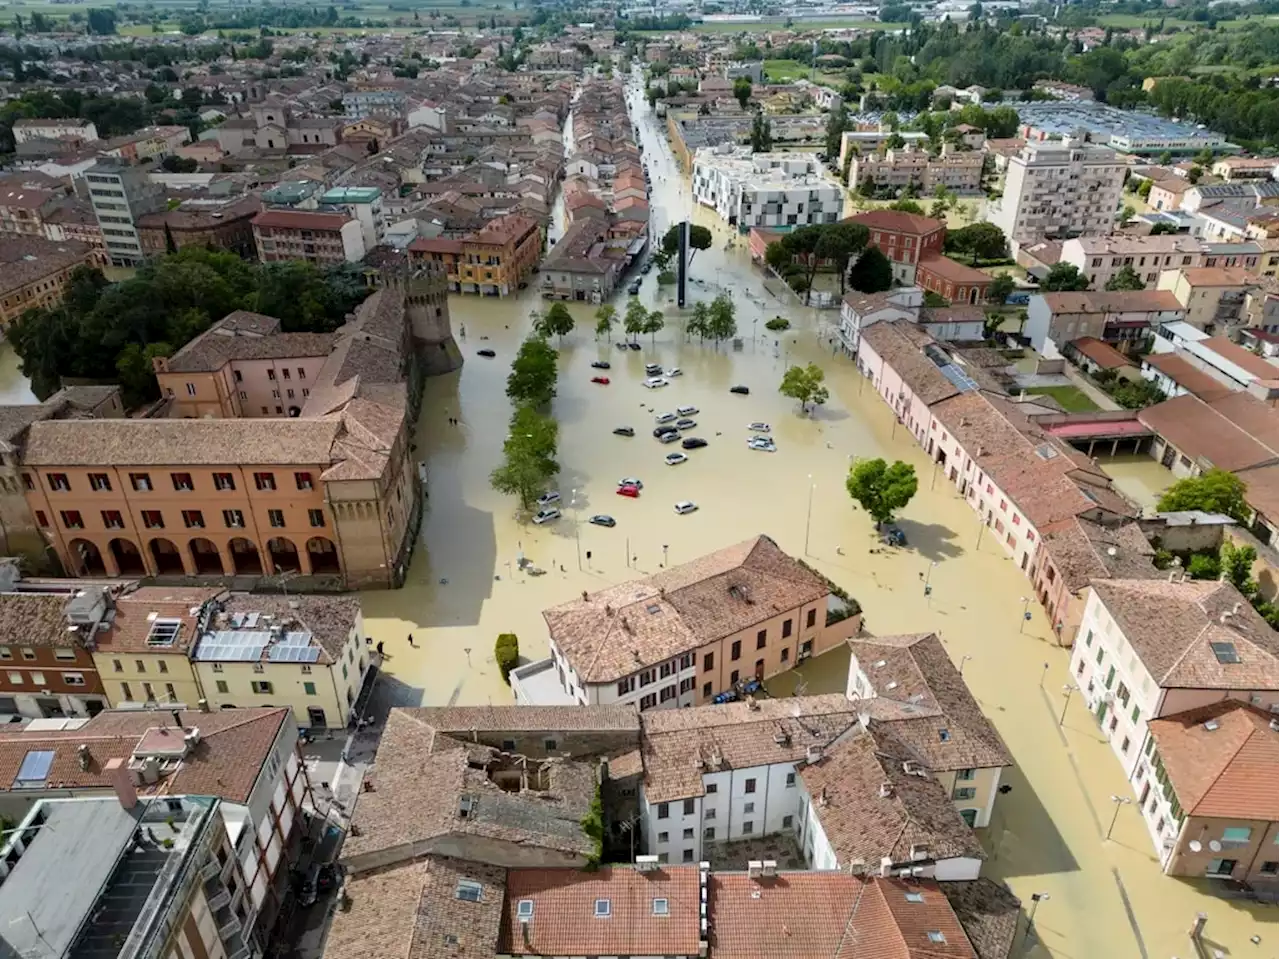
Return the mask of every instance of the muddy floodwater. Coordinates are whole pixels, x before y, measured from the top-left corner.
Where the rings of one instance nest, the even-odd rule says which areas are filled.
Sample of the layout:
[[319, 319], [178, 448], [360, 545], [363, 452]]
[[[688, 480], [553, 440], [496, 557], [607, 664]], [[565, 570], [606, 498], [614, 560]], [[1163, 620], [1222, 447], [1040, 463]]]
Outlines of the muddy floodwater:
[[[716, 227], [716, 243], [693, 259], [691, 297], [708, 299], [725, 289], [735, 301], [741, 347], [686, 341], [682, 315], [652, 273], [645, 277], [641, 300], [666, 312], [667, 329], [626, 353], [593, 336], [593, 306], [570, 305], [579, 327], [560, 346], [560, 379], [553, 412], [560, 425], [560, 521], [535, 528], [513, 500], [489, 489], [511, 412], [504, 390], [510, 362], [542, 301], [531, 291], [510, 299], [452, 298], [452, 321], [467, 363], [458, 373], [429, 381], [415, 442], [428, 479], [427, 511], [405, 589], [363, 595], [367, 629], [389, 652], [384, 679], [406, 705], [511, 703], [492, 656], [495, 636], [514, 631], [526, 660], [547, 655], [543, 608], [765, 532], [833, 578], [861, 602], [871, 634], [937, 631], [1016, 758], [990, 829], [979, 831], [990, 858], [983, 873], [1008, 884], [1026, 902], [1034, 891], [1050, 894], [1036, 915], [1035, 931], [1015, 954], [1073, 957], [1161, 957], [1194, 955], [1185, 933], [1199, 910], [1210, 915], [1205, 935], [1233, 955], [1275, 956], [1275, 910], [1216, 898], [1207, 884], [1163, 878], [1142, 821], [1132, 806], [1122, 807], [1111, 841], [1103, 841], [1116, 795], [1132, 795], [1117, 762], [1078, 696], [1069, 703], [1060, 728], [1068, 654], [1049, 641], [1049, 624], [1033, 600], [1031, 622], [1021, 622], [1030, 584], [989, 534], [979, 542], [979, 520], [929, 462], [845, 356], [832, 354], [835, 312], [818, 313], [772, 295], [745, 253], [745, 242], [717, 226], [708, 211], [696, 211], [694, 221]], [[915, 465], [921, 489], [899, 519], [910, 543], [906, 550], [878, 552], [869, 518], [853, 506], [843, 486], [851, 459], [878, 455]], [[653, 172], [656, 229], [690, 215], [689, 196], [647, 111], [641, 124], [646, 158]], [[810, 662], [770, 684], [773, 694], [843, 690], [848, 657], [843, 650]], [[808, 416], [776, 390], [787, 365], [813, 361], [826, 371], [831, 400]], [[708, 440], [680, 466], [663, 465], [671, 449], [650, 437], [656, 413], [694, 406], [697, 425], [685, 433]], [[661, 390], [642, 388], [646, 361], [683, 371]], [[768, 422], [777, 453], [748, 450], [748, 423]], [[639, 500], [616, 496], [617, 481], [626, 475], [644, 481]], [[794, 328], [780, 336], [764, 331], [764, 321], [780, 313]], [[518, 571], [521, 555], [548, 572], [535, 578]], [[680, 517], [672, 508], [680, 500], [694, 500], [699, 511]], [[594, 513], [616, 518], [612, 530], [587, 523]], [[623, 425], [635, 428], [634, 439], [611, 435]], [[751, 389], [748, 397], [729, 393], [738, 383]], [[591, 384], [592, 375], [607, 375], [610, 385]], [[478, 357], [481, 348], [496, 350], [495, 360]], [[609, 371], [592, 370], [595, 360], [609, 361]]]
[[30, 387], [30, 383], [21, 371], [21, 361], [10, 344], [0, 340], [0, 405], [23, 405], [39, 402]]
[[1103, 470], [1111, 477], [1118, 488], [1146, 512], [1154, 511], [1157, 502], [1164, 491], [1177, 480], [1172, 472], [1146, 454], [1128, 454], [1111, 457], [1099, 457], [1098, 461]]

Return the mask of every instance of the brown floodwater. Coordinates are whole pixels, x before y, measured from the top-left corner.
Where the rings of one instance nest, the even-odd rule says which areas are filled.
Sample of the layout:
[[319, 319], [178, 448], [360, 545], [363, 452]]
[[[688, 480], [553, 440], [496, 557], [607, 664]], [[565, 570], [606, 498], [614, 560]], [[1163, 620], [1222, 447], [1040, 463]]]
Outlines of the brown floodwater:
[[0, 340], [0, 405], [21, 405], [37, 403], [38, 399], [32, 391], [29, 380], [21, 373], [21, 361], [10, 344]]

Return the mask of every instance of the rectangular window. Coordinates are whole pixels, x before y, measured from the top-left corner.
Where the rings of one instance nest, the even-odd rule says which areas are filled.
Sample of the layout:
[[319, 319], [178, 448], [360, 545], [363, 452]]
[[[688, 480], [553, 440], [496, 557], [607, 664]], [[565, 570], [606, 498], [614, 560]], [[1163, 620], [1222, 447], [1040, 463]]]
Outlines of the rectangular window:
[[788, 788], [792, 788], [796, 786], [797, 774], [794, 772], [787, 772], [785, 780], [785, 786]]
[[753, 778], [749, 778], [745, 780], [744, 791], [747, 794], [752, 794], [756, 792], [757, 779]]
[[267, 378], [272, 381], [276, 380], [276, 374], [274, 369], [267, 369]]
[[703, 660], [703, 671], [711, 671], [714, 667], [714, 653], [705, 653]]
[[757, 643], [757, 649], [761, 649], [765, 648], [767, 641], [767, 629], [763, 629], [758, 631], [756, 639]]
[[665, 844], [669, 842], [669, 832], [658, 832], [657, 842], [661, 844]]
[[156, 698], [153, 685], [147, 681], [142, 684], [145, 698], [147, 702], [154, 702]]
[[133, 701], [133, 696], [132, 691], [128, 683], [121, 683], [122, 698], [127, 701]]
[[170, 683], [166, 683], [165, 686], [167, 699], [171, 702], [176, 701], [177, 697], [174, 685]]
[[712, 683], [707, 682], [703, 684], [702, 696], [709, 699], [712, 695], [713, 689]]
[[71, 510], [69, 511], [61, 511], [61, 517], [64, 528], [71, 529], [84, 529], [83, 517], [79, 511]]
[[733, 641], [731, 648], [731, 661], [737, 661], [741, 656], [741, 641]]
[[1228, 827], [1223, 829], [1223, 834], [1221, 842], [1225, 845], [1244, 845], [1248, 844], [1251, 838], [1251, 828], [1247, 827]]
[[65, 684], [69, 686], [85, 686], [85, 679], [83, 674], [78, 672], [63, 672], [62, 679]]
[[168, 663], [162, 659], [157, 662], [158, 670], [160, 673], [165, 674], [169, 672]]
[[269, 525], [275, 528], [282, 528], [286, 525], [283, 511], [278, 509], [270, 509], [268, 512]]
[[325, 518], [323, 509], [308, 509], [308, 515], [311, 528], [321, 528], [325, 527]]
[[976, 795], [976, 789], [972, 787], [956, 787], [953, 791], [952, 796], [953, 800], [972, 800]]
[[22, 476], [23, 485], [26, 490], [35, 490], [35, 484], [31, 475], [27, 473], [23, 473]]
[[976, 773], [976, 769], [970, 768], [958, 770], [956, 774], [956, 779], [959, 781], [971, 781], [975, 779]]
[[783, 829], [789, 829], [793, 828], [794, 818], [792, 815], [784, 815], [782, 822]]
[[143, 510], [141, 513], [144, 527], [150, 529], [160, 529], [164, 528], [164, 523], [161, 511], [153, 510]]
[[228, 528], [245, 528], [245, 519], [242, 511], [236, 509], [222, 510], [225, 526]]
[[693, 799], [685, 799], [683, 802], [683, 814], [687, 816], [695, 814], [696, 808], [696, 801]]
[[124, 521], [122, 513], [116, 510], [103, 510], [101, 514], [104, 527], [108, 529], [124, 529]]
[[658, 804], [658, 813], [657, 818], [660, 820], [669, 818], [669, 804], [665, 802]]
[[229, 691], [228, 683], [223, 680], [216, 680], [216, 686], [217, 692], [221, 694], [227, 694]]
[[48, 476], [48, 482], [49, 486], [52, 491], [70, 491], [71, 487], [67, 475], [62, 473], [50, 473]]
[[790, 649], [788, 648], [781, 649], [780, 662], [785, 663], [789, 661]]
[[268, 681], [251, 681], [251, 688], [253, 692], [263, 695], [270, 695], [273, 691], [272, 683]]
[[704, 827], [704, 831], [703, 836], [704, 840], [714, 840], [716, 834], [715, 827], [709, 827]]
[[313, 487], [311, 473], [307, 472], [296, 472], [295, 477], [296, 485], [299, 490], [311, 490]]
[[110, 481], [108, 474], [100, 473], [89, 473], [88, 478], [91, 489], [95, 491], [110, 491], [112, 487]]
[[655, 694], [651, 693], [645, 695], [640, 699], [639, 706], [642, 711], [652, 708], [657, 705], [657, 698]]
[[254, 474], [254, 479], [256, 487], [259, 491], [274, 491], [276, 488], [274, 474], [269, 472], [259, 472]]
[[314, 682], [303, 682], [304, 689], [304, 693], [309, 696], [313, 696], [316, 695], [316, 686]]
[[176, 491], [194, 491], [194, 486], [193, 479], [191, 473], [172, 473], [171, 478], [173, 486]]
[[817, 609], [808, 610], [806, 618], [806, 628], [811, 628], [815, 626]]
[[38, 526], [42, 528], [48, 528], [49, 525], [48, 518], [45, 512], [37, 510], [35, 514]]
[[183, 510], [182, 515], [184, 523], [187, 528], [203, 528], [205, 524], [203, 518], [202, 511], [198, 510]]
[[742, 831], [743, 835], [751, 835], [754, 831], [754, 823], [751, 821], [744, 821], [742, 825]]
[[789, 618], [784, 621], [782, 629], [782, 636], [784, 639], [790, 637], [792, 634], [793, 621]]
[[148, 473], [130, 473], [130, 483], [135, 491], [151, 491], [153, 487]]
[[233, 473], [214, 473], [213, 477], [215, 489], [225, 491], [232, 491], [236, 489]]

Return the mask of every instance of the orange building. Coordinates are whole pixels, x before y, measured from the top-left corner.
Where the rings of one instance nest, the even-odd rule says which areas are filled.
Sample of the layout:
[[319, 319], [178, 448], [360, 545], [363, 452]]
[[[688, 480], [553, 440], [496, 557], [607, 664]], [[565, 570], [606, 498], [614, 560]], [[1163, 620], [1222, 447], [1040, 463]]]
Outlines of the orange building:
[[436, 261], [443, 264], [448, 274], [450, 292], [471, 293], [489, 296], [507, 296], [522, 288], [537, 265], [542, 251], [542, 229], [532, 217], [514, 213], [497, 218], [461, 240], [436, 239], [418, 239], [409, 245], [411, 259]]

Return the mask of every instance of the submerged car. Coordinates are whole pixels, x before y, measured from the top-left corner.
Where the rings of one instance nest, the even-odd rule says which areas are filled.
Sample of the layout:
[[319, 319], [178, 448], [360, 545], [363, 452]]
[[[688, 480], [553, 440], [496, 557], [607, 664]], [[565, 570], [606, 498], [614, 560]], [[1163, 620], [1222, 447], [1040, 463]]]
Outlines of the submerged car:
[[743, 395], [749, 395], [750, 391], [748, 387], [744, 385], [736, 385], [730, 388], [729, 392], [734, 394]]
[[658, 437], [659, 442], [663, 444], [667, 444], [679, 441], [680, 439], [680, 435], [678, 431], [669, 427], [667, 432]]
[[697, 437], [690, 437], [682, 440], [682, 448], [689, 450], [703, 448], [709, 444], [705, 439]]
[[624, 477], [618, 481], [617, 486], [633, 486], [639, 489], [644, 489], [644, 484], [639, 478], [631, 477]]
[[698, 510], [697, 504], [692, 501], [679, 501], [674, 506], [674, 511], [681, 516]]
[[622, 486], [617, 489], [617, 495], [632, 498], [639, 498], [640, 494], [640, 490], [634, 486]]
[[771, 430], [770, 424], [758, 421], [750, 423], [747, 427], [749, 431], [760, 433], [769, 433]]
[[687, 406], [683, 406], [677, 407], [677, 414], [683, 417], [695, 415], [701, 411], [695, 406], [689, 405]]
[[560, 494], [556, 491], [551, 491], [543, 494], [537, 499], [537, 504], [544, 507], [557, 502], [561, 499]]
[[595, 369], [607, 370], [611, 369], [611, 364], [606, 361], [598, 360], [591, 363], [591, 367]]
[[613, 429], [613, 435], [628, 437], [634, 437], [635, 433], [634, 429], [628, 426], [624, 426]]
[[629, 295], [638, 295], [640, 291], [642, 283], [641, 279], [638, 278], [628, 285], [627, 289]]
[[673, 452], [665, 456], [664, 460], [667, 465], [678, 465], [687, 462], [688, 458], [684, 453], [678, 452]]
[[660, 377], [651, 377], [643, 381], [643, 386], [649, 389], [655, 389], [665, 387], [668, 385], [668, 381]]
[[755, 451], [776, 452], [777, 448], [776, 444], [773, 440], [766, 437], [753, 437], [747, 441], [748, 448]]
[[496, 352], [494, 350], [485, 348], [478, 351], [478, 355], [482, 357], [490, 358], [494, 358], [496, 356]]
[[609, 385], [611, 381], [608, 377], [597, 376], [591, 378], [591, 382], [595, 384], [604, 385]]
[[558, 508], [550, 507], [538, 511], [534, 516], [532, 521], [537, 525], [541, 525], [559, 519], [562, 514]]
[[613, 517], [603, 514], [590, 516], [589, 520], [589, 524], [610, 528], [615, 527], [616, 523]]

